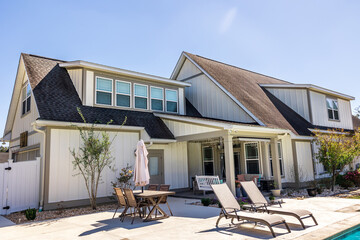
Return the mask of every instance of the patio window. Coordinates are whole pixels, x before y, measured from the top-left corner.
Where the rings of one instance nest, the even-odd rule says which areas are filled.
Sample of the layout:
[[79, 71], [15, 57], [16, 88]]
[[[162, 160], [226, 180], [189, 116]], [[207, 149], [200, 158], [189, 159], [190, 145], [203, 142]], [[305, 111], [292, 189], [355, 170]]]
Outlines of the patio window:
[[29, 83], [27, 83], [27, 85], [23, 88], [22, 93], [22, 115], [23, 115], [29, 112], [31, 107], [31, 88]]
[[112, 100], [113, 84], [113, 80], [111, 79], [100, 77], [96, 77], [96, 104], [108, 105], [112, 105]]
[[136, 84], [134, 84], [134, 94], [135, 104], [135, 108], [142, 109], [148, 109], [148, 102], [147, 104], [148, 96], [148, 86], [144, 85]]
[[176, 90], [174, 90], [166, 89], [166, 111], [169, 112], [177, 113], [178, 111], [178, 95]]
[[245, 144], [246, 162], [246, 166], [247, 174], [260, 174], [259, 152], [258, 149], [258, 143], [247, 143]]
[[116, 80], [116, 106], [126, 107], [130, 107], [131, 89], [131, 83], [129, 82], [127, 82]]
[[150, 88], [151, 106], [151, 110], [159, 111], [163, 111], [164, 107], [164, 95], [163, 88], [156, 87], [152, 87]]
[[[281, 176], [284, 176], [283, 168], [282, 153], [282, 147], [280, 142], [278, 142], [277, 146], [278, 146], [279, 162], [280, 166], [280, 170]], [[273, 172], [272, 159], [271, 146], [269, 143], [269, 156], [270, 162], [271, 176], [273, 176]]]
[[338, 105], [338, 101], [334, 99], [328, 98], [326, 98], [327, 109], [328, 111], [328, 116], [329, 120], [339, 120]]
[[212, 147], [204, 147], [203, 150], [203, 157], [204, 171], [204, 175], [214, 175], [214, 162], [213, 151]]

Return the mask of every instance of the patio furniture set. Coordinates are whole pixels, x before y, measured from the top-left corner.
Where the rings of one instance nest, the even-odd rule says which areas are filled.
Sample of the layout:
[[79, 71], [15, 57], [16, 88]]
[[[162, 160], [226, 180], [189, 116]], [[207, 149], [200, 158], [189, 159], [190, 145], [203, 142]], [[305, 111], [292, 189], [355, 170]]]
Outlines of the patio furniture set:
[[[167, 196], [176, 194], [174, 192], [169, 190], [170, 185], [160, 185], [159, 190], [157, 190], [157, 185], [149, 185], [149, 189], [141, 191], [142, 190], [134, 191], [128, 188], [114, 188], [118, 201], [118, 206], [114, 213], [113, 218], [114, 218], [119, 208], [123, 207], [124, 209], [119, 216], [121, 222], [123, 222], [126, 216], [132, 216], [132, 220], [131, 224], [133, 224], [136, 214], [145, 221], [157, 220], [159, 219], [168, 218], [169, 216], [165, 211], [160, 208], [159, 204], [167, 204], [171, 215], [173, 215], [169, 205], [167, 201]], [[157, 215], [158, 211], [162, 215], [158, 217]], [[155, 211], [155, 217], [152, 215]], [[129, 209], [131, 213], [127, 213]], [[150, 212], [147, 214], [147, 210]]]

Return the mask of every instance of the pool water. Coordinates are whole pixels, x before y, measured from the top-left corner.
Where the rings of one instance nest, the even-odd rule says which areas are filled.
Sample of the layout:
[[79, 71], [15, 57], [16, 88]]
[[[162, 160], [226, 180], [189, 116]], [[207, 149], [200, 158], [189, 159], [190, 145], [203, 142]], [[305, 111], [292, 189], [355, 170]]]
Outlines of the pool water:
[[326, 239], [327, 240], [351, 240], [360, 239], [360, 225], [358, 225], [342, 232], [331, 237]]

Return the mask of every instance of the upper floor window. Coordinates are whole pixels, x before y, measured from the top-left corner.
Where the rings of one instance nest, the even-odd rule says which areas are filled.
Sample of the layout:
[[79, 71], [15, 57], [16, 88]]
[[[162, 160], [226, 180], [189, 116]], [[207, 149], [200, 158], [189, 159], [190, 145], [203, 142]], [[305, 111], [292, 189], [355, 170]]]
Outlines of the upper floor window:
[[151, 110], [159, 111], [163, 111], [164, 107], [164, 95], [163, 88], [156, 87], [152, 87], [149, 89], [151, 89], [150, 93], [151, 99]]
[[30, 111], [31, 105], [31, 88], [29, 83], [27, 83], [27, 84], [22, 90], [22, 115], [23, 115]]
[[166, 111], [168, 112], [172, 112], [177, 113], [178, 111], [178, 98], [177, 91], [175, 90], [166, 89]]
[[116, 106], [126, 107], [130, 107], [131, 91], [131, 83], [122, 81], [116, 80]]
[[108, 105], [112, 105], [112, 97], [113, 87], [112, 79], [109, 79], [101, 77], [96, 77], [96, 103], [99, 104]]
[[146, 85], [134, 84], [134, 90], [135, 108], [143, 109], [147, 109], [148, 108], [147, 106], [148, 88]]
[[334, 99], [328, 98], [326, 99], [328, 114], [328, 118], [331, 120], [339, 120], [338, 105], [338, 101]]

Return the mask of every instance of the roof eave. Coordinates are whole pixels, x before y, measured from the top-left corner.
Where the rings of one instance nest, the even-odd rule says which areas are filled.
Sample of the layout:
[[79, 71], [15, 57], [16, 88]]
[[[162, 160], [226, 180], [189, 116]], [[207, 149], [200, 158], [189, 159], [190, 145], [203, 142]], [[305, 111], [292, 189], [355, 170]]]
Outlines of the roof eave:
[[258, 84], [262, 87], [267, 88], [300, 88], [312, 90], [314, 91], [323, 93], [342, 98], [348, 100], [355, 100], [355, 97], [341, 93], [328, 89], [318, 86], [311, 84]]
[[76, 68], [76, 67], [102, 71], [117, 74], [125, 75], [131, 77], [138, 78], [164, 83], [178, 86], [182, 87], [186, 87], [191, 86], [191, 84], [161, 77], [142, 73], [137, 72], [108, 66], [103, 65], [80, 60], [76, 61], [74, 61], [62, 63], [59, 64], [60, 67], [67, 68]]

